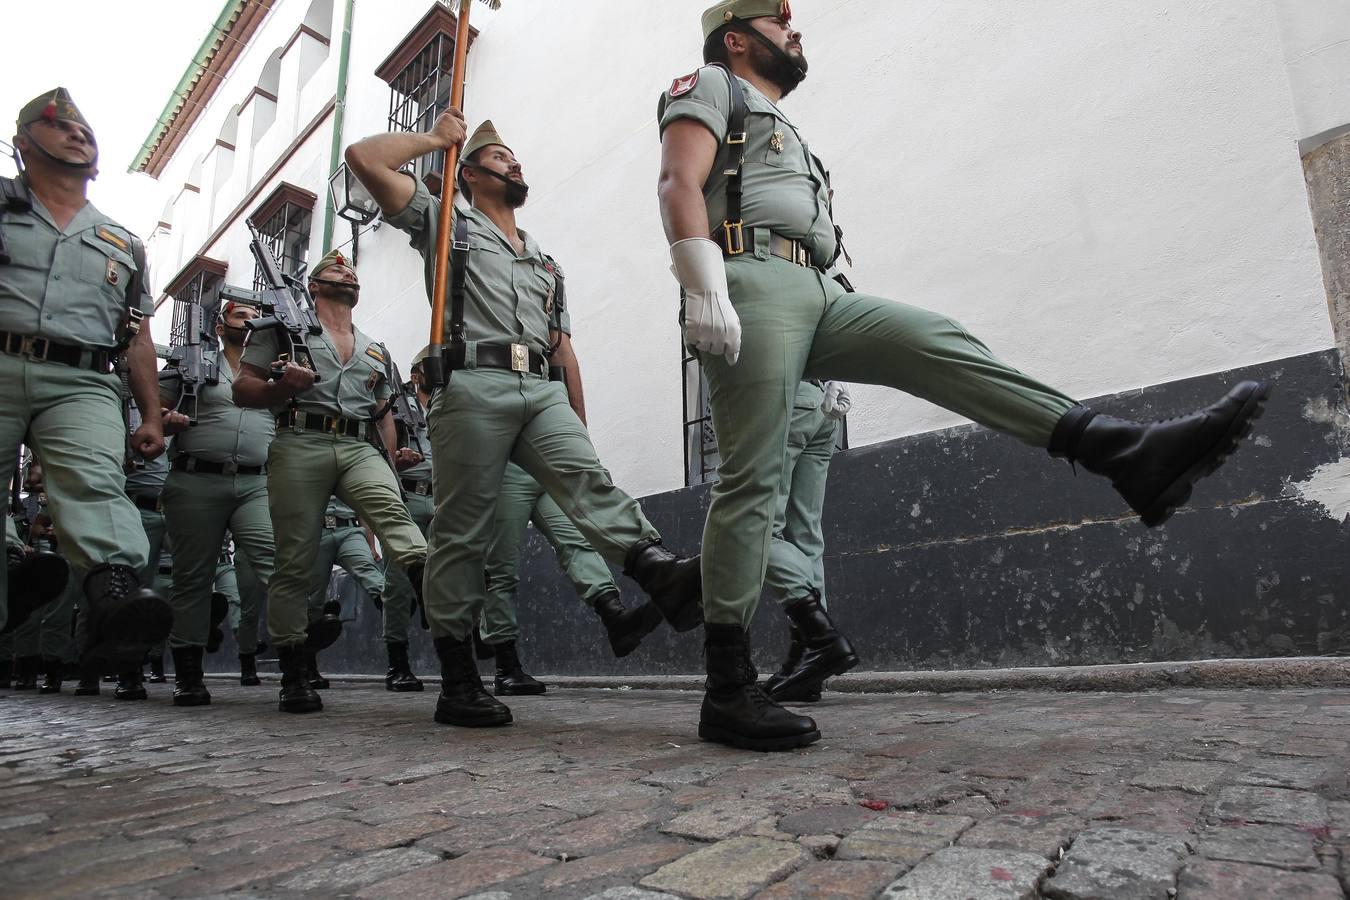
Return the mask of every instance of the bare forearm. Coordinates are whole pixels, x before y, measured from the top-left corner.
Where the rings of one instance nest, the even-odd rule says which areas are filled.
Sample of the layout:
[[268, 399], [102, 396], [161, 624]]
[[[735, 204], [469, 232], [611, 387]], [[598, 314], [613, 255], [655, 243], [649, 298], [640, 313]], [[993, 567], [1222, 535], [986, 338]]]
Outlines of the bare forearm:
[[392, 454], [398, 449], [396, 429], [393, 420], [392, 414], [387, 414], [377, 422], [382, 443], [388, 453]]
[[[563, 383], [568, 394], [569, 404], [583, 424], [587, 424], [583, 385], [580, 373], [578, 361], [571, 343], [570, 337], [564, 334], [558, 341], [557, 349], [551, 363], [563, 369]], [[557, 332], [551, 334], [556, 336]]]
[[265, 380], [253, 374], [240, 372], [233, 384], [232, 394], [235, 405], [244, 408], [270, 408], [282, 405], [290, 400], [290, 395], [279, 382]]
[[129, 345], [126, 352], [129, 387], [144, 424], [152, 424], [162, 430], [160, 410], [160, 395], [154, 347], [147, 323]]
[[664, 230], [669, 243], [694, 237], [709, 237], [707, 208], [700, 184], [677, 175], [663, 176], [657, 188]]
[[446, 149], [442, 142], [431, 132], [394, 132], [368, 137], [349, 146], [346, 151], [345, 158], [356, 174], [362, 176], [380, 171], [396, 172], [409, 162], [426, 154]]

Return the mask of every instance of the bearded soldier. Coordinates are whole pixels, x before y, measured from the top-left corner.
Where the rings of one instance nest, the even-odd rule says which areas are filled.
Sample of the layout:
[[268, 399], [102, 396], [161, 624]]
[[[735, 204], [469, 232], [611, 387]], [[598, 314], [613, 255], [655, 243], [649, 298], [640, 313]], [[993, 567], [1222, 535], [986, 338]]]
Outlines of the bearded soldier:
[[830, 209], [829, 175], [780, 104], [808, 73], [801, 33], [793, 27], [787, 0], [723, 0], [702, 15], [705, 67], [676, 80], [658, 103], [661, 159], [658, 194], [675, 275], [683, 291], [684, 340], [698, 351], [708, 381], [713, 424], [722, 454], [702, 542], [708, 680], [698, 732], [706, 739], [757, 750], [783, 750], [818, 740], [816, 723], [769, 702], [755, 682], [746, 630], [763, 585], [794, 394], [803, 377], [886, 385], [918, 396], [1109, 478], [1147, 526], [1160, 525], [1191, 494], [1192, 484], [1221, 465], [1259, 414], [1268, 391], [1265, 383], [1242, 382], [1215, 404], [1196, 414], [1150, 425], [1095, 414], [1065, 394], [1000, 362], [983, 343], [947, 316], [859, 292], [825, 274], [841, 249]]

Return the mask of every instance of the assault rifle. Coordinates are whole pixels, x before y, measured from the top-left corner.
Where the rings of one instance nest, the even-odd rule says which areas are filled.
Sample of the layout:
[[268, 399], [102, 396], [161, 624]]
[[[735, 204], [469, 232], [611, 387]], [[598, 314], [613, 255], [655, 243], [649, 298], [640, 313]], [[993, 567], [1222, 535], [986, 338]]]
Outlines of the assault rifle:
[[205, 310], [197, 300], [179, 301], [175, 310], [174, 336], [176, 340], [167, 360], [168, 367], [176, 370], [181, 382], [180, 395], [174, 409], [187, 415], [192, 426], [197, 424], [200, 385], [218, 383], [218, 373], [216, 361], [205, 353], [205, 348], [215, 345], [208, 333]]
[[323, 333], [312, 302], [299, 274], [292, 276], [283, 273], [268, 247], [264, 245], [261, 235], [250, 218], [246, 224], [252, 236], [250, 247], [265, 285], [262, 291], [255, 292], [225, 286], [221, 291], [222, 301], [234, 301], [257, 306], [262, 315], [245, 323], [249, 331], [279, 330], [288, 342], [288, 349], [283, 351], [270, 370], [273, 378], [280, 377], [287, 361], [315, 370], [305, 337]]
[[407, 446], [416, 452], [425, 455], [419, 435], [427, 426], [425, 415], [420, 403], [410, 396], [407, 388], [396, 365], [391, 360], [390, 365], [392, 377], [391, 382], [392, 394], [389, 402], [397, 430], [401, 430], [407, 441]]

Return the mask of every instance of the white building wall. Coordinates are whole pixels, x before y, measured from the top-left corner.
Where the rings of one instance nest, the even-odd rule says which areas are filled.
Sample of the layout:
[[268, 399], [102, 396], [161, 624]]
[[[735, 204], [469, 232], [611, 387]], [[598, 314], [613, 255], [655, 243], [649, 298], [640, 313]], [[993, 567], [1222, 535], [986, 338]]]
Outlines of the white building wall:
[[[857, 266], [847, 274], [861, 289], [952, 314], [1012, 363], [1080, 396], [1091, 396], [1326, 349], [1332, 338], [1300, 164], [1294, 111], [1274, 6], [1267, 0], [1196, 3], [1041, 0], [1012, 4], [918, 0], [799, 0], [794, 6], [813, 73], [784, 106], [833, 171], [836, 213]], [[698, 16], [708, 0], [637, 4], [632, 0], [511, 0], [497, 13], [472, 5], [479, 36], [471, 55], [466, 107], [471, 126], [491, 117], [521, 159], [533, 191], [520, 221], [565, 268], [594, 441], [618, 483], [639, 496], [683, 484], [677, 302], [654, 197], [659, 151], [654, 115], [658, 93], [699, 64]], [[401, 234], [384, 225], [361, 239], [359, 261], [365, 290], [357, 321], [405, 361], [424, 343], [428, 317], [418, 258]], [[427, 10], [425, 0], [356, 0], [344, 143], [385, 130], [390, 90], [372, 72]], [[276, 8], [165, 174], [191, 160], [305, 13], [307, 3], [285, 0]], [[855, 446], [955, 424], [960, 419], [903, 394], [859, 386], [849, 427]], [[321, 236], [329, 133], [321, 127], [296, 159], [293, 182], [320, 194], [313, 234]], [[330, 52], [304, 90], [335, 83], [344, 4], [336, 2]], [[230, 232], [231, 281], [238, 266], [239, 231]], [[348, 240], [346, 223], [337, 222], [335, 243]]]

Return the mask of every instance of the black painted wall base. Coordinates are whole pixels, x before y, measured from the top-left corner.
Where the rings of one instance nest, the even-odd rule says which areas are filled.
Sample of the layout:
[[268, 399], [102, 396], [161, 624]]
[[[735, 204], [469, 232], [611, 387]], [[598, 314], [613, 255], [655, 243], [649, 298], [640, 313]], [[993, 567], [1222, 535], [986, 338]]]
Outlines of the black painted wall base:
[[[1159, 530], [1142, 527], [1106, 482], [980, 427], [963, 426], [841, 452], [832, 466], [826, 512], [828, 597], [834, 618], [852, 637], [866, 670], [894, 670], [1066, 665], [1183, 659], [1346, 653], [1350, 647], [1350, 522], [1334, 521], [1322, 507], [1299, 498], [1294, 486], [1346, 452], [1331, 411], [1341, 409], [1342, 372], [1333, 350], [1097, 399], [1089, 406], [1131, 418], [1164, 418], [1207, 405], [1240, 378], [1268, 378], [1275, 390], [1255, 434], [1219, 473], [1201, 483], [1192, 502]], [[520, 585], [521, 654], [530, 672], [631, 675], [702, 671], [701, 630], [677, 636], [664, 626], [624, 661], [611, 659], [599, 622], [560, 575], [550, 547], [531, 529]], [[385, 666], [379, 614], [337, 579], [334, 587], [346, 595], [347, 633], [320, 659], [333, 672], [381, 673]], [[643, 509], [672, 548], [691, 553], [699, 546], [709, 490], [702, 486], [643, 498]], [[764, 602], [751, 627], [761, 671], [776, 668], [786, 643], [786, 621], [775, 604]], [[415, 628], [414, 661], [420, 672], [437, 672], [429, 636]], [[211, 661], [216, 672], [234, 667], [228, 646]], [[619, 577], [630, 603], [640, 599], [633, 584]]]

